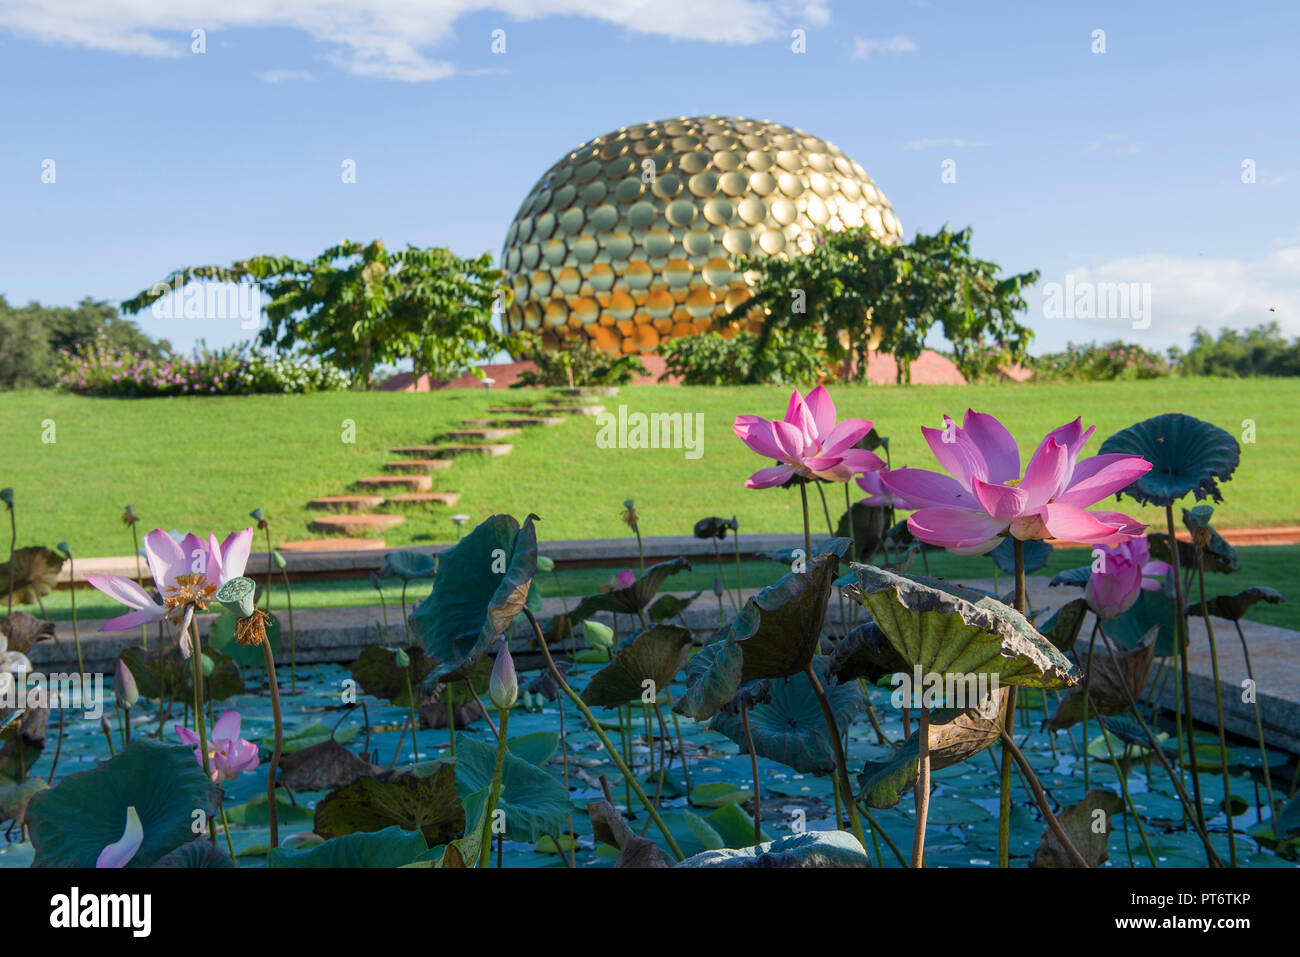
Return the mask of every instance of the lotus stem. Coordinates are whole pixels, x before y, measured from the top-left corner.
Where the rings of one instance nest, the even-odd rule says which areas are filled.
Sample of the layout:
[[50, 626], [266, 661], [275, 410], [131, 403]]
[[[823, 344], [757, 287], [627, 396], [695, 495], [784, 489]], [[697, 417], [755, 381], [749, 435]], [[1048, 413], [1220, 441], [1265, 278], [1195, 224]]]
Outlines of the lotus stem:
[[747, 746], [751, 757], [751, 767], [754, 783], [754, 806], [753, 815], [755, 844], [762, 843], [761, 822], [761, 785], [758, 764], [758, 758], [753, 739], [750, 725], [748, 705], [742, 700], [740, 706], [743, 728]]
[[456, 738], [455, 719], [454, 702], [452, 699], [450, 685], [444, 691], [447, 697], [446, 703], [449, 737], [449, 750], [452, 757], [456, 756]]
[[220, 808], [220, 813], [222, 822], [222, 826], [232, 864], [235, 868], [239, 868], [231, 836], [230, 827], [225, 807], [223, 802]]
[[[1196, 545], [1195, 550], [1201, 607], [1211, 653], [1212, 674], [1214, 682], [1217, 724], [1222, 778], [1224, 787], [1224, 810], [1227, 826], [1230, 866], [1237, 867], [1237, 860], [1232, 805], [1232, 798], [1224, 716], [1222, 690], [1215, 635], [1208, 609], [1204, 581], [1204, 546]], [[1195, 750], [1194, 740], [1191, 747]]]
[[[75, 600], [76, 585], [75, 578], [75, 565], [71, 555], [69, 553], [69, 567], [70, 583], [69, 594], [71, 605], [71, 621], [78, 666], [78, 676], [85, 676], [85, 671], [82, 650], [79, 638], [78, 624]], [[141, 626], [143, 635], [146, 626]]]
[[[143, 583], [142, 570], [140, 562], [138, 536], [133, 521], [128, 525], [131, 531], [133, 543], [133, 553], [135, 560], [137, 571], [137, 582], [143, 590]], [[142, 646], [144, 650], [148, 651], [147, 642], [147, 625], [141, 625]], [[73, 579], [73, 587], [75, 591], [75, 579]]]
[[806, 489], [806, 482], [801, 481], [799, 486], [801, 495], [803, 524], [804, 528], [805, 555], [804, 557], [806, 563], [812, 560], [812, 554], [811, 535], [807, 492]]
[[291, 680], [291, 694], [296, 695], [296, 642], [290, 584], [286, 568], [280, 568], [286, 593], [286, 603], [289, 628], [290, 666]]
[[1203, 809], [1189, 688], [1189, 638], [1185, 610], [1184, 589], [1180, 566], [1179, 543], [1175, 534], [1172, 504], [1166, 504], [1166, 520], [1172, 572], [1175, 588], [1175, 621], [1179, 644], [1183, 720], [1186, 724], [1188, 754], [1195, 800], [1194, 813], [1202, 831], [1206, 827]]
[[481, 846], [479, 868], [489, 867], [492, 842], [493, 816], [500, 795], [506, 749], [506, 737], [505, 732], [508, 724], [509, 708], [499, 708], [501, 733], [498, 737], [493, 777], [485, 812], [484, 827], [480, 842]]
[[632, 779], [632, 775], [592, 712], [567, 682], [556, 667], [537, 620], [531, 611], [525, 607], [523, 611], [539, 642], [549, 670], [560, 688], [579, 710], [629, 784], [633, 788], [655, 822], [677, 861], [683, 860], [683, 855], [671, 832], [638, 783]]
[[408, 688], [408, 696], [409, 718], [411, 725], [414, 754], [416, 764], [420, 760], [418, 747], [417, 726], [415, 704], [415, 698], [412, 679], [412, 672], [415, 664], [408, 658], [408, 665], [406, 671], [406, 680]]
[[[1158, 865], [1147, 838], [1141, 819], [1134, 804], [1128, 787], [1126, 769], [1122, 770], [1120, 765], [1116, 758], [1110, 739], [1110, 735], [1099, 715], [1098, 720], [1102, 727], [1102, 737], [1106, 743], [1112, 764], [1117, 774], [1126, 806], [1125, 827], [1127, 841], [1128, 817], [1132, 817], [1136, 823], [1138, 831], [1148, 858], [1153, 869], [1158, 869]], [[1131, 853], [1130, 854], [1130, 866], [1132, 866]]]
[[263, 638], [262, 644], [271, 699], [274, 725], [274, 744], [271, 758], [268, 768], [267, 786], [271, 847], [278, 847], [278, 815], [275, 780], [283, 745], [283, 723], [278, 683], [273, 652], [268, 638]]
[[915, 788], [915, 799], [916, 817], [914, 826], [911, 867], [917, 869], [924, 868], [925, 834], [928, 814], [930, 783], [930, 755], [928, 741], [930, 715], [923, 691], [920, 709], [918, 746], [919, 750], [918, 776]]
[[501, 734], [497, 727], [492, 721], [489, 710], [484, 705], [470, 679], [466, 678], [464, 681], [465, 685], [473, 699], [478, 706], [495, 738], [500, 739]]
[[1086, 869], [1090, 866], [1071, 841], [1053, 812], [1037, 776], [1010, 734], [1004, 729], [1000, 731], [1005, 754], [1009, 753], [1016, 761], [1028, 782], [1040, 809], [1053, 833], [1075, 866]]
[[678, 745], [678, 750], [681, 756], [684, 780], [688, 796], [691, 790], [689, 767], [689, 761], [676, 712], [671, 710], [674, 704], [670, 689], [664, 688], [673, 722]]
[[[566, 734], [563, 702], [557, 698], [556, 701], [559, 714], [560, 736], [560, 744], [562, 756], [563, 780], [566, 793], [570, 793], [567, 738]], [[570, 844], [570, 853], [571, 857], [567, 863], [570, 868], [576, 867], [576, 837], [573, 826], [573, 818], [570, 810], [567, 821]]]
[[[1010, 865], [1010, 822], [1012, 797], [1011, 780], [1011, 763], [1014, 756], [1006, 746], [1008, 740], [1014, 748], [1014, 738], [1017, 704], [1017, 688], [1013, 685], [1007, 691], [1002, 735], [1004, 743], [999, 770], [999, 796], [998, 855], [999, 867], [1007, 869]], [[1014, 609], [1023, 615], [1027, 609], [1027, 589], [1025, 574], [1023, 542], [1013, 536], [1013, 551], [1015, 575]], [[924, 557], [924, 545], [921, 551]], [[1086, 737], [1084, 747], [1086, 752]]]
[[1253, 693], [1252, 700], [1265, 787], [1270, 809], [1270, 818], [1276, 813], [1276, 809], [1265, 740], [1262, 724], [1261, 710], [1258, 699], [1259, 691], [1253, 675], [1253, 670], [1246, 640], [1238, 618], [1233, 621], [1240, 639], [1248, 678], [1251, 682]]
[[857, 806], [847, 769], [847, 763], [836, 720], [824, 690], [817, 676], [811, 660], [804, 668], [823, 713], [834, 754], [839, 780], [847, 807], [851, 829], [864, 851], [868, 849], [857, 810]]
[[12, 501], [6, 503], [9, 514], [11, 529], [11, 541], [8, 566], [9, 566], [8, 611], [8, 615], [12, 617], [14, 590], [14, 576], [15, 572], [14, 561], [14, 556], [16, 549], [16, 527], [15, 510]]
[[1089, 789], [1090, 783], [1088, 753], [1088, 719], [1090, 699], [1090, 685], [1094, 650], [1097, 633], [1100, 627], [1100, 618], [1096, 618], [1090, 638], [1087, 659], [1087, 667], [1084, 677], [1082, 725], [1083, 748], [1082, 757], [1085, 795]]
[[741, 555], [738, 530], [733, 530], [733, 542], [735, 554], [737, 574], [736, 585], [736, 595], [738, 605], [743, 603], [743, 593], [741, 559]]
[[201, 645], [197, 625], [194, 621], [194, 605], [186, 605], [181, 628], [182, 637], [189, 635], [194, 687], [193, 693], [195, 722], [200, 740], [200, 750], [205, 776], [210, 778], [211, 772], [207, 744], [206, 721], [203, 706], [203, 680], [201, 658]]
[[889, 836], [878, 824], [871, 815], [869, 807], [864, 804], [861, 810], [872, 829], [873, 838], [878, 862], [882, 868], [881, 855], [877, 835], [884, 840], [901, 867], [907, 868], [908, 863], [897, 846]]
[[265, 611], [269, 612], [271, 607], [270, 595], [274, 565], [273, 552], [269, 530], [269, 523], [264, 520], [260, 523], [265, 533], [267, 548], [267, 576], [265, 602]]

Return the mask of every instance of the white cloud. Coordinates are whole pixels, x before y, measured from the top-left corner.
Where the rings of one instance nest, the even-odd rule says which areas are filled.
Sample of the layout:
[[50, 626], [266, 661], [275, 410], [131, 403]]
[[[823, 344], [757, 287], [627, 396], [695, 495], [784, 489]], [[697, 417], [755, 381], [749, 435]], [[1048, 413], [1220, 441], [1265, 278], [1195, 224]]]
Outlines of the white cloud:
[[969, 140], [962, 138], [931, 138], [912, 141], [904, 145], [904, 149], [916, 151], [938, 148], [970, 148], [983, 147], [991, 145], [990, 141], [984, 140]]
[[313, 80], [314, 76], [311, 72], [304, 70], [284, 69], [266, 71], [258, 74], [258, 78], [262, 81], [269, 84], [278, 84], [288, 82]]
[[[1186, 347], [1190, 334], [1200, 325], [1216, 333], [1220, 327], [1247, 328], [1276, 320], [1286, 335], [1300, 336], [1300, 245], [1289, 245], [1259, 259], [1185, 257], [1151, 254], [1111, 261], [1092, 267], [1070, 269], [1076, 289], [1080, 283], [1138, 283], [1150, 285], [1151, 326], [1137, 333], [1124, 320], [1096, 319], [1087, 321], [1087, 336], [1103, 339], [1118, 338]], [[1051, 282], [1064, 283], [1065, 276], [1044, 275], [1030, 296], [1042, 299], [1044, 287]], [[1031, 316], [1036, 313], [1031, 297]], [[1040, 337], [1047, 330], [1039, 325]]]
[[649, 36], [748, 45], [783, 35], [793, 26], [823, 26], [829, 19], [827, 0], [663, 0], [427, 0], [226, 0], [220, 5], [203, 0], [0, 0], [0, 29], [42, 42], [127, 54], [163, 57], [188, 55], [191, 31], [269, 28], [295, 29], [332, 48], [327, 59], [352, 75], [416, 82], [440, 79], [457, 72], [451, 63], [431, 55], [431, 50], [454, 38], [461, 47], [478, 42], [487, 51], [491, 37], [475, 38], [453, 32], [457, 20], [470, 14], [491, 13], [502, 16], [501, 27], [553, 16], [572, 16], [595, 20]]
[[896, 35], [886, 40], [878, 40], [859, 37], [855, 37], [853, 57], [857, 59], [865, 59], [873, 54], [884, 53], [907, 53], [916, 52], [919, 48], [912, 39], [904, 35]]

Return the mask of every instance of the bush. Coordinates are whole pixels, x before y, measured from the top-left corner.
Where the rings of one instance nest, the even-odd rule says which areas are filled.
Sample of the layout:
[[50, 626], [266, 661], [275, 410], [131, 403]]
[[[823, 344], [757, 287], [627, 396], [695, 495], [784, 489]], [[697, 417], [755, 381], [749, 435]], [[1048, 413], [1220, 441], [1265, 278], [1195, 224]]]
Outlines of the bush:
[[60, 352], [57, 379], [60, 388], [83, 395], [127, 397], [242, 395], [258, 393], [301, 393], [342, 390], [351, 386], [351, 376], [310, 356], [274, 357], [254, 351], [249, 343], [240, 343], [224, 349], [209, 349], [201, 341], [192, 356], [166, 355], [157, 358], [116, 347], [103, 334], [77, 354], [66, 351]]
[[815, 332], [802, 331], [793, 333], [773, 328], [770, 333], [767, 350], [761, 355], [756, 354], [758, 337], [749, 333], [738, 333], [728, 336], [715, 332], [671, 339], [660, 344], [657, 351], [667, 361], [662, 379], [679, 376], [685, 385], [736, 385], [748, 383], [780, 385], [796, 385], [816, 382], [826, 363], [821, 335]]
[[1163, 357], [1136, 345], [1115, 341], [1102, 345], [1091, 343], [1080, 345], [1069, 343], [1066, 351], [1029, 359], [1028, 366], [1033, 370], [1035, 381], [1108, 381], [1153, 379], [1168, 376], [1172, 371], [1170, 363]]
[[647, 375], [648, 371], [635, 354], [612, 355], [588, 345], [585, 340], [576, 338], [568, 339], [558, 348], [544, 348], [539, 337], [531, 334], [523, 334], [519, 338], [523, 348], [521, 356], [533, 362], [537, 367], [536, 371], [528, 370], [520, 373], [511, 388], [538, 386], [561, 387], [576, 386], [609, 386], [624, 385], [632, 382], [637, 374]]
[[0, 295], [0, 389], [53, 387], [57, 380], [56, 356], [62, 352], [78, 354], [101, 338], [115, 346], [156, 358], [165, 354], [167, 342], [154, 342], [132, 321], [120, 318], [114, 305], [85, 298], [75, 307], [46, 307], [34, 302], [21, 307], [12, 306]]
[[1185, 354], [1170, 352], [1179, 360], [1181, 372], [1185, 375], [1228, 377], [1272, 376], [1300, 376], [1300, 339], [1286, 340], [1276, 321], [1241, 332], [1223, 328], [1216, 339], [1203, 328], [1198, 328], [1193, 337], [1191, 349]]

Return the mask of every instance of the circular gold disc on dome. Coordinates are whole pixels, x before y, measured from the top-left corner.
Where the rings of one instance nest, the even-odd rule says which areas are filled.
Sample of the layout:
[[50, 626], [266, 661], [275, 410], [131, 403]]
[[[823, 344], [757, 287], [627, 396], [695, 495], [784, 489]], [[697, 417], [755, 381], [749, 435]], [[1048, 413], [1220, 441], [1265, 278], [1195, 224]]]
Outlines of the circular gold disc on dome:
[[[545, 330], [549, 346], [577, 338], [614, 354], [651, 350], [663, 339], [716, 328], [715, 322], [749, 298], [756, 275], [735, 272], [738, 258], [757, 255], [791, 256], [814, 249], [818, 232], [862, 225], [886, 241], [903, 238], [896, 215], [861, 166], [828, 142], [790, 126], [742, 118], [713, 116], [674, 119], [625, 127], [577, 147], [545, 171], [529, 191], [508, 227], [500, 258], [504, 282], [515, 296], [503, 317], [507, 328]], [[748, 321], [761, 321], [761, 307], [756, 307]]]

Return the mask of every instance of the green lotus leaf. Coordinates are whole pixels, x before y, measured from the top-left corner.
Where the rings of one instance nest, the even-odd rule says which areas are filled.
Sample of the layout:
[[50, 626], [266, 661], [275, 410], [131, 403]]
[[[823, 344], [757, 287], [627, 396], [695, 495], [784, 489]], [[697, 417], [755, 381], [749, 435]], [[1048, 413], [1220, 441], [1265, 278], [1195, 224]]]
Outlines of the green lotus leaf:
[[429, 848], [421, 832], [417, 830], [404, 830], [396, 824], [376, 832], [360, 832], [333, 839], [306, 850], [274, 848], [267, 853], [267, 866], [271, 868], [396, 868], [418, 861], [428, 853]]
[[628, 586], [585, 597], [581, 600], [571, 616], [573, 621], [585, 621], [599, 611], [635, 615], [647, 607], [657, 594], [666, 578], [684, 570], [691, 571], [691, 563], [683, 556], [669, 561], [658, 563], [647, 568], [641, 576]]
[[557, 732], [539, 731], [530, 734], [509, 738], [507, 745], [510, 754], [528, 763], [540, 768], [553, 756], [558, 748], [560, 739]]
[[682, 817], [694, 837], [708, 850], [721, 849], [727, 847], [727, 843], [714, 827], [703, 818], [689, 811], [682, 811]]
[[328, 839], [358, 832], [377, 832], [394, 825], [410, 830], [419, 830], [430, 846], [446, 843], [458, 837], [466, 824], [466, 812], [456, 789], [456, 771], [453, 763], [447, 761], [428, 774], [408, 774], [382, 781], [372, 776], [361, 777], [351, 784], [330, 793], [316, 805], [313, 831]]
[[[749, 709], [749, 721], [755, 749], [759, 756], [785, 765], [801, 773], [829, 773], [835, 769], [834, 753], [824, 715], [807, 675], [799, 673], [770, 683], [770, 700]], [[865, 710], [866, 702], [856, 683], [826, 686], [825, 691], [838, 727], [845, 728], [859, 714]], [[749, 753], [740, 710], [723, 709], [713, 719], [709, 728], [737, 742], [742, 754]], [[814, 662], [824, 687], [827, 683], [827, 657], [819, 656]]]
[[442, 555], [431, 593], [408, 619], [413, 630], [437, 664], [433, 675], [442, 682], [466, 676], [497, 636], [505, 632], [526, 606], [535, 612], [540, 610], [540, 595], [531, 594], [530, 585], [536, 569], [537, 545], [533, 515], [529, 516], [521, 527], [511, 515], [492, 515]]
[[1177, 649], [1174, 604], [1170, 597], [1161, 591], [1144, 591], [1140, 593], [1132, 606], [1121, 615], [1103, 624], [1105, 632], [1117, 645], [1130, 649], [1138, 647], [1153, 628], [1158, 629], [1154, 643], [1155, 656], [1162, 657], [1174, 654]]
[[842, 685], [860, 678], [874, 684], [887, 675], [903, 671], [910, 671], [912, 666], [898, 653], [880, 628], [872, 621], [867, 621], [855, 628], [836, 644], [829, 661], [829, 674]]
[[689, 660], [686, 669], [687, 686], [683, 695], [674, 702], [673, 711], [698, 720], [708, 719], [735, 696], [740, 689], [743, 660], [741, 649], [735, 641], [725, 639], [711, 642]]
[[40, 777], [28, 777], [19, 782], [14, 782], [6, 775], [0, 778], [0, 823], [7, 822], [22, 824], [26, 810], [31, 798], [48, 787], [45, 780]]
[[1240, 446], [1230, 433], [1205, 421], [1180, 413], [1167, 413], [1137, 423], [1107, 438], [1100, 447], [1099, 454], [1121, 453], [1141, 456], [1153, 465], [1152, 469], [1119, 493], [1117, 497], [1128, 496], [1143, 504], [1165, 507], [1193, 492], [1197, 501], [1210, 497], [1217, 502], [1223, 501], [1217, 482], [1230, 480], [1240, 461]]
[[[355, 737], [362, 730], [359, 724], [350, 724], [335, 730], [318, 721], [284, 732], [281, 750], [282, 756], [301, 752], [331, 740], [343, 744]], [[265, 747], [270, 747], [269, 740], [272, 733], [268, 730], [261, 740]]]
[[466, 796], [464, 802], [466, 810], [466, 826], [462, 837], [448, 843], [434, 867], [442, 869], [466, 869], [477, 868], [481, 859], [482, 838], [487, 812], [488, 789], [484, 789]]
[[1075, 684], [1082, 678], [1077, 669], [1019, 613], [999, 601], [936, 579], [899, 575], [874, 566], [852, 565], [859, 581], [845, 591], [865, 606], [900, 656], [926, 674], [996, 675], [1000, 684], [1047, 688], [1056, 688]]
[[[1027, 574], [1035, 572], [1044, 567], [1050, 559], [1054, 549], [1048, 542], [1036, 540], [1027, 540], [1022, 543], [1024, 570]], [[1016, 571], [1014, 556], [1014, 540], [1009, 536], [1004, 538], [998, 546], [988, 553], [998, 569], [1007, 575], [1014, 575]]]
[[[808, 562], [806, 571], [789, 573], [748, 600], [737, 617], [721, 633], [721, 639], [734, 641], [742, 651], [741, 684], [763, 678], [780, 678], [803, 672], [817, 652], [831, 589], [837, 574], [839, 554], [832, 552], [814, 558]], [[846, 545], [848, 540], [836, 539]]]
[[[0, 562], [0, 604], [35, 604], [54, 590], [65, 559], [57, 551], [41, 546], [31, 546], [15, 549], [10, 561]], [[9, 588], [12, 579], [12, 594]]]
[[721, 837], [724, 848], [746, 848], [770, 839], [766, 833], [761, 832], [761, 840], [756, 841], [752, 814], [742, 809], [738, 804], [728, 803], [714, 810], [704, 819], [706, 824]]
[[401, 550], [388, 553], [379, 572], [381, 578], [398, 578], [406, 582], [416, 580], [433, 578], [437, 572], [439, 561], [438, 556], [414, 550]]
[[[185, 700], [193, 695], [193, 662], [182, 657], [178, 647], [174, 646], [161, 652], [157, 648], [146, 651], [140, 647], [128, 648], [121, 653], [120, 659], [131, 672], [141, 696], [159, 701], [166, 697]], [[245, 685], [240, 670], [234, 661], [216, 649], [205, 647], [202, 651], [212, 663], [212, 671], [204, 677], [205, 697], [215, 700], [223, 700], [245, 691]]]
[[[418, 690], [434, 666], [420, 646], [400, 647], [368, 646], [349, 667], [351, 675], [365, 693], [386, 700], [399, 707], [407, 707], [410, 703], [409, 689], [414, 689], [418, 700]], [[406, 654], [410, 663], [409, 667], [402, 667], [397, 664], [398, 652]]]
[[162, 857], [151, 866], [155, 868], [233, 868], [234, 864], [226, 852], [215, 845], [205, 837], [200, 837], [180, 846]]
[[332, 790], [349, 784], [363, 776], [376, 774], [380, 770], [364, 758], [335, 741], [330, 739], [281, 757], [280, 765], [282, 785], [295, 791], [311, 791]]
[[[534, 843], [544, 835], [559, 833], [571, 808], [568, 791], [554, 776], [507, 751], [505, 755], [501, 793], [497, 807], [505, 812], [505, 840]], [[456, 790], [463, 798], [491, 787], [496, 755], [495, 744], [480, 741], [464, 736], [457, 739], [456, 774]], [[476, 816], [467, 800], [465, 811], [467, 818]]]
[[[1067, 807], [1057, 813], [1057, 819], [1068, 837], [1090, 868], [1097, 868], [1107, 861], [1109, 853], [1110, 816], [1124, 812], [1125, 802], [1119, 795], [1105, 789], [1094, 789], [1089, 791], [1079, 803]], [[1051, 828], [1047, 826], [1029, 866], [1033, 868], [1058, 868], [1075, 866]], [[1106, 826], [1099, 831], [1096, 826], [1097, 810], [1104, 811]]]
[[1089, 611], [1086, 600], [1082, 598], [1075, 598], [1059, 608], [1047, 619], [1039, 630], [1043, 637], [1047, 638], [1057, 650], [1063, 653], [1069, 652], [1075, 645], [1083, 623]]
[[1283, 595], [1274, 589], [1263, 586], [1253, 586], [1233, 594], [1217, 596], [1203, 604], [1198, 602], [1187, 609], [1188, 616], [1202, 616], [1207, 609], [1211, 616], [1237, 621], [1244, 617], [1253, 605], [1261, 601], [1271, 604], [1278, 604], [1286, 601]]
[[695, 786], [690, 793], [690, 804], [697, 807], [718, 808], [731, 804], [744, 803], [753, 798], [754, 793], [725, 781], [717, 781]]
[[122, 838], [128, 807], [135, 806], [143, 831], [143, 841], [128, 867], [148, 867], [176, 848], [194, 839], [194, 811], [201, 810], [209, 817], [217, 813], [220, 791], [205, 775], [189, 747], [164, 745], [145, 740], [136, 740], [93, 769], [68, 775], [54, 787], [39, 793], [30, 800], [26, 817], [35, 851], [34, 867], [94, 867], [102, 849]]
[[702, 593], [701, 589], [686, 597], [679, 597], [671, 595], [660, 596], [647, 610], [647, 614], [651, 622], [659, 623], [678, 615], [685, 611]]
[[687, 868], [866, 868], [872, 865], [866, 853], [853, 835], [846, 832], [832, 831], [810, 831], [745, 848], [709, 850], [686, 859], [674, 866]]
[[646, 690], [645, 682], [650, 680], [653, 695], [668, 687], [686, 660], [692, 646], [691, 631], [677, 626], [659, 624], [639, 633], [630, 645], [619, 649], [611, 661], [592, 677], [581, 695], [587, 705], [613, 707], [642, 697]]
[[835, 531], [836, 538], [851, 538], [854, 546], [853, 554], [863, 559], [874, 554], [880, 544], [886, 530], [886, 509], [881, 506], [870, 506], [860, 502], [852, 504], [849, 510], [840, 516]]
[[1053, 587], [1065, 585], [1066, 586], [1085, 587], [1090, 578], [1092, 571], [1091, 566], [1083, 566], [1066, 570], [1057, 574], [1050, 580], [1049, 585]]
[[[265, 655], [261, 646], [243, 645], [234, 638], [238, 619], [236, 615], [226, 610], [211, 624], [204, 650], [215, 649], [242, 666], [264, 667]], [[268, 640], [273, 653], [277, 653], [281, 645], [281, 627], [279, 619], [274, 615], [268, 613], [264, 623]]]
[[[929, 754], [932, 772], [957, 764], [984, 750], [999, 740], [1009, 688], [1002, 688], [997, 694], [997, 707], [984, 714], [977, 708], [942, 708], [931, 710], [929, 728]], [[919, 728], [902, 745], [890, 760], [883, 762], [867, 762], [858, 777], [861, 799], [871, 807], [884, 809], [894, 807], [903, 793], [916, 783], [919, 767]]]
[[1280, 838], [1284, 838], [1300, 831], [1300, 793], [1290, 800], [1288, 804], [1278, 813], [1274, 829], [1276, 836]]
[[[233, 824], [253, 827], [269, 825], [270, 821], [267, 795], [263, 793], [252, 796], [245, 804], [227, 808], [228, 820]], [[287, 796], [284, 788], [278, 788], [276, 795], [277, 820], [281, 826], [291, 823], [310, 822], [315, 818], [311, 808], [292, 803]]]

